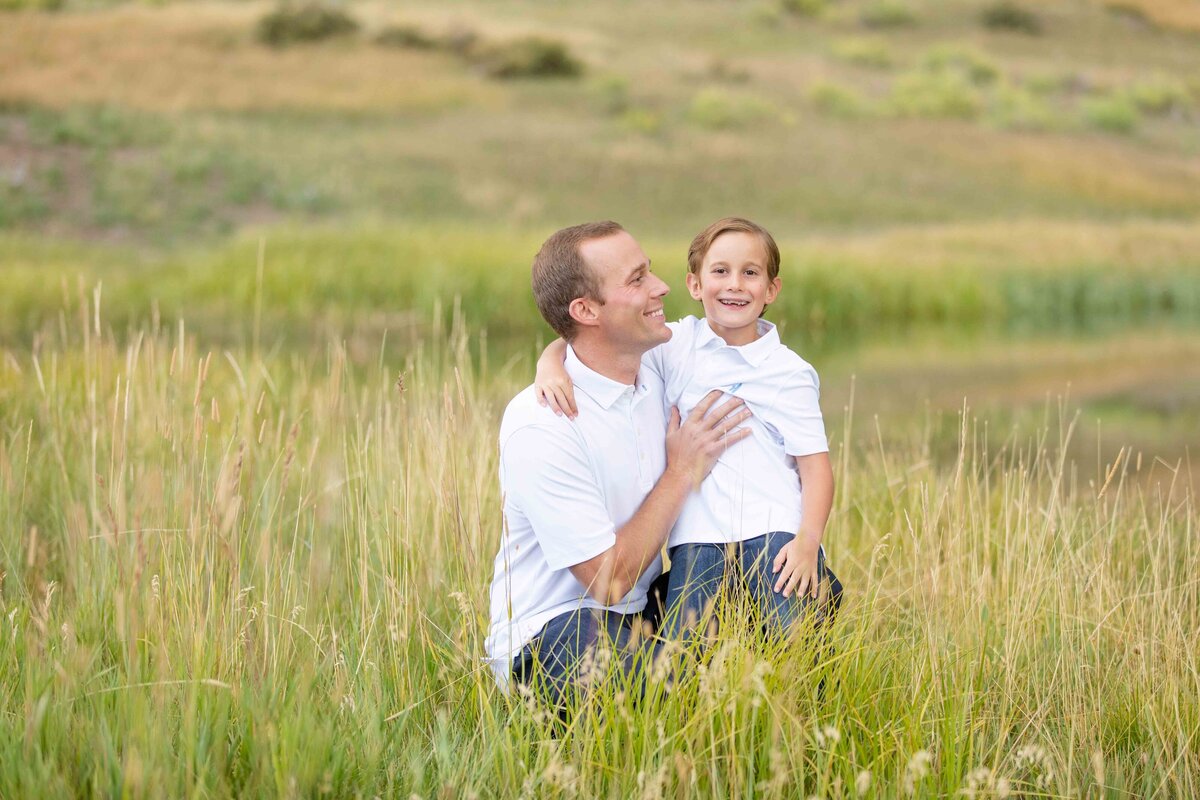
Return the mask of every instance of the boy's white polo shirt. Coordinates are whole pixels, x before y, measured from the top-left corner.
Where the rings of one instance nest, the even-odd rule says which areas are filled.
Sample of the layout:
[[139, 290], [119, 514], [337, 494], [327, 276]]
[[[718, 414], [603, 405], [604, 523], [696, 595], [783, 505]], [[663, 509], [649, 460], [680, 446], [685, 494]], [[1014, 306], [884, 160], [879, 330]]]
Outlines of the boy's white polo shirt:
[[662, 571], [658, 556], [620, 603], [607, 607], [593, 599], [568, 568], [602, 554], [616, 543], [615, 531], [631, 518], [665, 470], [665, 423], [662, 379], [643, 362], [636, 387], [618, 383], [586, 367], [568, 346], [565, 367], [575, 387], [578, 416], [573, 422], [539, 405], [532, 386], [519, 393], [507, 407], [500, 428], [500, 476], [504, 524], [491, 587], [491, 628], [485, 646], [499, 684], [508, 685], [512, 659], [551, 618], [579, 608], [608, 608], [625, 614], [643, 610], [649, 585]]
[[713, 388], [743, 399], [753, 415], [744, 425], [754, 433], [724, 452], [698, 491], [690, 495], [670, 536], [669, 545], [742, 541], [773, 531], [798, 531], [801, 517], [801, 493], [794, 457], [829, 451], [819, 403], [819, 380], [813, 367], [780, 342], [775, 325], [759, 319], [759, 339], [744, 346], [729, 346], [703, 320], [690, 316], [671, 324], [672, 338], [649, 353], [646, 359], [665, 380], [667, 407], [677, 405], [683, 418]]

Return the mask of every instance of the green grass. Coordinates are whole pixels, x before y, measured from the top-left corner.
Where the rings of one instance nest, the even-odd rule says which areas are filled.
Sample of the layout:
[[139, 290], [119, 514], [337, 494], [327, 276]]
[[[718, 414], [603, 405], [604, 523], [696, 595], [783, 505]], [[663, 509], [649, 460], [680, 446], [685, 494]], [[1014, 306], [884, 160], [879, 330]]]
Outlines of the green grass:
[[702, 668], [666, 694], [658, 683], [640, 705], [615, 681], [601, 681], [588, 704], [555, 737], [541, 708], [497, 692], [481, 662], [488, 581], [500, 526], [494, 438], [502, 404], [528, 377], [529, 361], [476, 364], [468, 327], [439, 328], [414, 350], [384, 346], [359, 370], [339, 341], [287, 354], [243, 348], [211, 352], [183, 329], [143, 330], [125, 346], [113, 341], [89, 304], [33, 352], [12, 353], [0, 363], [0, 535], [4, 606], [0, 794], [46, 797], [76, 792], [137, 796], [555, 795], [854, 796], [856, 783], [870, 781], [872, 796], [945, 795], [980, 785], [1065, 795], [1193, 795], [1199, 789], [1200, 671], [1192, 635], [1200, 621], [1194, 498], [1183, 487], [1143, 480], [1151, 463], [1095, 464], [1099, 481], [1077, 473], [1063, 457], [1072, 436], [1070, 416], [1051, 412], [1037, 436], [995, 440], [980, 421], [964, 418], [943, 442], [914, 426], [883, 447], [865, 420], [829, 414], [839, 489], [827, 542], [849, 595], [828, 650], [816, 665], [806, 644], [763, 649], [733, 623]]

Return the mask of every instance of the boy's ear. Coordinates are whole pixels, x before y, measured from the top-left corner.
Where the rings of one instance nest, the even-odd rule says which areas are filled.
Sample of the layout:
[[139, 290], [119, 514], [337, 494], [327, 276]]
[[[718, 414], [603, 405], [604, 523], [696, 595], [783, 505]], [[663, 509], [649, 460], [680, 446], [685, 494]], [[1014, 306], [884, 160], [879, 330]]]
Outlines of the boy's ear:
[[765, 299], [765, 305], [769, 305], [775, 301], [782, 285], [781, 278], [777, 277], [769, 283]]
[[590, 298], [584, 297], [573, 299], [568, 308], [569, 315], [578, 325], [587, 327], [598, 325], [597, 303]]
[[701, 300], [701, 285], [699, 277], [696, 274], [689, 271], [686, 276], [686, 284], [691, 297], [695, 300]]

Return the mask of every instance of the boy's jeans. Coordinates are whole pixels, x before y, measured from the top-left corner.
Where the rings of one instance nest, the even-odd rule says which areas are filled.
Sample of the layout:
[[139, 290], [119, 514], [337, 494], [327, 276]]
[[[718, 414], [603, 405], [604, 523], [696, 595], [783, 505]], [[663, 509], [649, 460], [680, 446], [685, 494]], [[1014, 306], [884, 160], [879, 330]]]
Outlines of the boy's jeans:
[[715, 633], [716, 616], [711, 612], [723, 584], [742, 585], [758, 609], [767, 635], [784, 635], [802, 617], [810, 615], [816, 627], [825, 624], [840, 604], [841, 584], [826, 565], [823, 547], [818, 552], [817, 572], [819, 584], [829, 580], [827, 601], [818, 602], [808, 595], [787, 597], [772, 591], [777, 577], [772, 571], [775, 558], [794, 537], [793, 532], [772, 532], [736, 543], [691, 543], [676, 546], [669, 551], [671, 561], [663, 633], [664, 637], [690, 639], [694, 632]]

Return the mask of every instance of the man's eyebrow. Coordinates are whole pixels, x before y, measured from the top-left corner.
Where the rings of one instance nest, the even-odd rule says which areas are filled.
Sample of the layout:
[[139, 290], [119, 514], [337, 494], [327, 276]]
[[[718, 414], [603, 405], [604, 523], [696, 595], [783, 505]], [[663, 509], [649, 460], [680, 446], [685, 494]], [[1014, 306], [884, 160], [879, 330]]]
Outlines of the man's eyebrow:
[[639, 276], [639, 275], [649, 271], [649, 261], [646, 261], [634, 268], [627, 276], [627, 281], [632, 280]]

